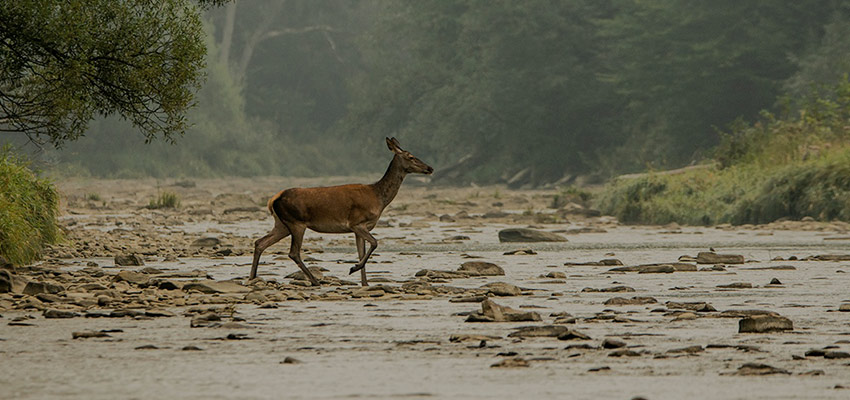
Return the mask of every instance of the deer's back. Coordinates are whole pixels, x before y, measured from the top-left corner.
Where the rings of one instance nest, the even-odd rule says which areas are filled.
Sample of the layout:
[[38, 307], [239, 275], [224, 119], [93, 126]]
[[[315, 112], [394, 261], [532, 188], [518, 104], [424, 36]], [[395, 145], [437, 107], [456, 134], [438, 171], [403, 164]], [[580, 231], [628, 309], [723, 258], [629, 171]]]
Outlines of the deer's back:
[[382, 205], [372, 188], [368, 185], [356, 184], [338, 186], [307, 188], [293, 188], [282, 191], [273, 197], [269, 202], [270, 208], [283, 222], [302, 224], [308, 228], [318, 232], [331, 233], [338, 233], [351, 232], [351, 226], [366, 223], [370, 229], [374, 227], [382, 211]]

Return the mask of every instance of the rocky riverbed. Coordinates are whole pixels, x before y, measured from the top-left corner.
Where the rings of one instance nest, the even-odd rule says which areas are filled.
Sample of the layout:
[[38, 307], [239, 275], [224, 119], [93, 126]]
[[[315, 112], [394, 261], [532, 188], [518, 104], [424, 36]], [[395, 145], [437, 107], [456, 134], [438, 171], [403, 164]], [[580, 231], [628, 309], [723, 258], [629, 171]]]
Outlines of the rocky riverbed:
[[[173, 181], [72, 180], [61, 182], [66, 242], [49, 250], [45, 261], [29, 266], [5, 267], [0, 274], [0, 390], [0, 398], [204, 398], [641, 398], [842, 399], [850, 397], [850, 225], [791, 220], [763, 226], [649, 227], [623, 226], [556, 191], [509, 191], [502, 187], [436, 188], [408, 181], [373, 232], [381, 244], [366, 268], [372, 285], [363, 289], [347, 271], [356, 260], [353, 235], [306, 234], [303, 257], [323, 286], [311, 287], [288, 257], [288, 238], [265, 251], [258, 280], [247, 281], [253, 242], [274, 225], [264, 205], [268, 197], [284, 187], [343, 183], [347, 180], [262, 179]], [[147, 208], [162, 193], [175, 193], [181, 202], [177, 208]]]

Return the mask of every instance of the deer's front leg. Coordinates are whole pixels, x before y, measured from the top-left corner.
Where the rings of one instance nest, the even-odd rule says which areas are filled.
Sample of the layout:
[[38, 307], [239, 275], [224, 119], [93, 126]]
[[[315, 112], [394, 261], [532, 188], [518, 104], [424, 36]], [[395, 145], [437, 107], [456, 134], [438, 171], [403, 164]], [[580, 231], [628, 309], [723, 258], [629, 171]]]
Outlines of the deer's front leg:
[[370, 244], [370, 248], [355, 266], [350, 269], [350, 274], [355, 272], [361, 269], [361, 282], [363, 286], [368, 286], [364, 267], [369, 258], [377, 246], [377, 241], [371, 234], [365, 226], [358, 226], [353, 228], [353, 229], [358, 241], [358, 253], [360, 253], [360, 248], [365, 247], [364, 241], [368, 241]]

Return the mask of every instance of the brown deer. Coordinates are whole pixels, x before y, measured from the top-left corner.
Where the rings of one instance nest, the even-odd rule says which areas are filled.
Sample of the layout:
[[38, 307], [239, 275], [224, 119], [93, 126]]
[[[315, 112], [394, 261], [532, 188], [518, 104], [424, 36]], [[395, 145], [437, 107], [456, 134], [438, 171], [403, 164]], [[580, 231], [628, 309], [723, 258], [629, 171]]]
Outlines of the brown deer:
[[[304, 233], [307, 228], [320, 233], [354, 233], [359, 259], [358, 263], [350, 269], [349, 274], [361, 270], [361, 282], [364, 287], [368, 285], [364, 266], [379, 242], [369, 233], [376, 225], [383, 211], [395, 197], [407, 173], [431, 174], [434, 169], [401, 148], [396, 138], [386, 138], [387, 147], [395, 154], [388, 168], [381, 180], [369, 185], [355, 184], [325, 187], [286, 189], [273, 196], [268, 202], [268, 207], [275, 220], [275, 225], [271, 232], [256, 241], [249, 280], [256, 278], [259, 261], [263, 251], [270, 246], [288, 236], [292, 235], [289, 256], [305, 274], [314, 286], [320, 286], [319, 282], [304, 264], [300, 255]], [[365, 251], [365, 242], [369, 242], [370, 248]]]

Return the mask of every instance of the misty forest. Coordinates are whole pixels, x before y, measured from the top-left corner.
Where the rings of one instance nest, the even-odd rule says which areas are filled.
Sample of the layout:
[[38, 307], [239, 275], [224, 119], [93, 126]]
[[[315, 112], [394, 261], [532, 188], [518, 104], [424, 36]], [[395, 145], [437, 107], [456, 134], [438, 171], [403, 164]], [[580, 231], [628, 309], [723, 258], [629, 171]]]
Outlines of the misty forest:
[[[850, 225], [850, 0], [0, 0], [0, 354], [14, 354], [22, 368], [0, 362], [0, 383], [16, 398], [45, 398], [43, 377], [26, 372], [48, 358], [74, 372], [62, 376], [69, 398], [135, 398], [137, 393], [119, 384], [128, 358], [142, 381], [177, 389], [210, 363], [250, 365], [247, 377], [222, 369], [191, 398], [225, 398], [238, 386], [246, 398], [277, 398], [288, 390], [304, 397], [450, 397], [566, 398], [563, 390], [539, 391], [552, 376], [583, 380], [575, 393], [580, 398], [627, 398], [647, 392], [665, 398], [702, 398], [708, 389], [722, 398], [737, 397], [736, 387], [765, 389], [763, 398], [843, 398], [850, 383], [838, 332], [846, 328], [846, 277]], [[164, 364], [139, 355], [138, 349], [160, 352], [170, 349], [203, 350], [200, 358]], [[303, 362], [303, 371], [340, 378], [347, 388], [310, 386], [316, 382], [277, 369]], [[724, 378], [776, 374], [786, 379], [768, 388], [753, 379], [718, 386]], [[530, 368], [520, 383], [478, 365], [491, 357], [490, 368]], [[403, 386], [410, 374], [443, 378], [446, 386]], [[77, 352], [107, 354], [94, 368]], [[41, 319], [69, 318], [65, 331]], [[533, 323], [531, 328], [479, 322]], [[639, 296], [611, 297], [611, 292], [638, 292]], [[471, 393], [468, 381], [489, 383]], [[636, 378], [611, 384], [605, 376]], [[581, 341], [565, 348], [551, 340]]]

